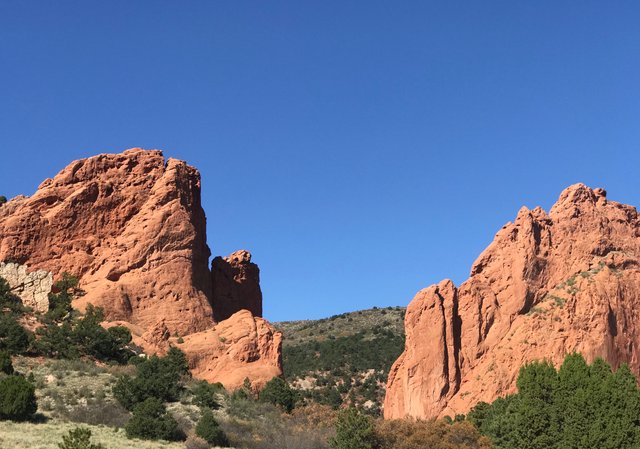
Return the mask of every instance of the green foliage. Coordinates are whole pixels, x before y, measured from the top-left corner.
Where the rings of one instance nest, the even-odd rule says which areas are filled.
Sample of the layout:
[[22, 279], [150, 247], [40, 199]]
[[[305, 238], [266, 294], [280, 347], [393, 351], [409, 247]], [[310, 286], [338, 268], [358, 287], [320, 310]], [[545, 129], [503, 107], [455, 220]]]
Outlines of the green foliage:
[[133, 409], [133, 414], [131, 419], [125, 427], [126, 434], [130, 438], [137, 438], [149, 440], [163, 439], [164, 440], [179, 440], [184, 439], [184, 435], [178, 430], [178, 424], [172, 416], [168, 414], [162, 401], [156, 398], [151, 397], [138, 404]]
[[351, 407], [341, 411], [338, 415], [336, 426], [336, 435], [329, 441], [331, 449], [373, 449], [375, 444], [375, 433], [373, 424], [370, 418], [360, 413], [357, 409]]
[[0, 195], [0, 205], [4, 204], [8, 201], [7, 200], [6, 196], [2, 195]]
[[53, 289], [56, 293], [49, 293], [49, 310], [45, 316], [45, 320], [52, 322], [60, 322], [71, 318], [73, 309], [71, 304], [74, 296], [83, 293], [78, 287], [78, 278], [66, 272], [64, 272], [61, 279], [54, 284]]
[[14, 370], [12, 363], [11, 356], [7, 351], [0, 351], [0, 373], [3, 373], [9, 375], [13, 374]]
[[204, 439], [210, 444], [214, 446], [221, 446], [225, 447], [229, 445], [228, 440], [225, 434], [215, 419], [211, 410], [205, 409], [200, 420], [198, 422], [195, 429], [196, 435]]
[[298, 397], [296, 391], [291, 388], [285, 380], [279, 377], [275, 377], [269, 381], [262, 390], [259, 395], [259, 401], [266, 402], [279, 406], [288, 413], [292, 411], [296, 404]]
[[191, 391], [194, 396], [193, 402], [197, 405], [204, 408], [217, 409], [221, 406], [216, 399], [216, 395], [225, 389], [220, 383], [212, 384], [205, 381], [198, 381], [192, 386]]
[[149, 398], [156, 398], [162, 401], [176, 401], [183, 387], [180, 381], [183, 375], [188, 373], [185, 355], [178, 349], [172, 348], [166, 356], [162, 358], [156, 356], [152, 356], [137, 365], [137, 373], [135, 377], [125, 375], [119, 378], [113, 388], [114, 397], [127, 409], [132, 410], [138, 404]]
[[131, 334], [127, 328], [120, 326], [112, 327], [108, 329], [103, 328], [100, 324], [104, 319], [104, 315], [102, 309], [89, 304], [83, 317], [79, 318], [71, 317], [60, 323], [52, 323], [39, 329], [38, 333], [39, 337], [36, 346], [40, 353], [50, 357], [74, 359], [81, 356], [87, 356], [104, 361], [114, 361], [120, 363], [126, 363], [132, 352], [126, 348], [131, 341]]
[[20, 300], [17, 296], [13, 294], [10, 286], [4, 278], [0, 277], [0, 312], [7, 310], [13, 314], [21, 314], [25, 309]]
[[[347, 399], [347, 393], [352, 392], [352, 399], [348, 400], [353, 405], [357, 402], [361, 404], [366, 402], [381, 403], [384, 393], [383, 387], [389, 370], [404, 348], [404, 335], [393, 332], [380, 326], [374, 326], [373, 328], [359, 331], [351, 335], [335, 338], [331, 336], [324, 341], [313, 340], [294, 345], [283, 345], [283, 367], [287, 379], [301, 378], [311, 376], [316, 378], [318, 388], [302, 391], [303, 397], [324, 404], [339, 408]], [[371, 411], [375, 414], [379, 412], [379, 407], [374, 407]], [[371, 370], [375, 371], [373, 375], [363, 376]]]
[[30, 333], [19, 324], [14, 316], [10, 315], [0, 315], [0, 350], [7, 351], [12, 354], [20, 354], [25, 352], [29, 348], [32, 337]]
[[17, 421], [23, 421], [32, 418], [37, 409], [37, 404], [35, 394], [35, 386], [29, 382], [22, 376], [12, 375], [0, 380], [0, 419], [5, 419]]
[[69, 431], [68, 434], [62, 437], [62, 443], [58, 443], [59, 449], [106, 449], [102, 444], [91, 444], [91, 431], [87, 428], [78, 427]]
[[517, 381], [518, 394], [498, 399], [491, 404], [478, 403], [466, 418], [476, 425], [482, 433], [490, 437], [496, 449], [586, 449], [595, 448], [620, 449], [640, 447], [640, 392], [635, 378], [626, 365], [621, 366], [614, 374], [604, 360], [597, 359], [590, 367], [580, 354], [569, 354], [557, 372], [548, 362], [536, 362], [522, 368]]

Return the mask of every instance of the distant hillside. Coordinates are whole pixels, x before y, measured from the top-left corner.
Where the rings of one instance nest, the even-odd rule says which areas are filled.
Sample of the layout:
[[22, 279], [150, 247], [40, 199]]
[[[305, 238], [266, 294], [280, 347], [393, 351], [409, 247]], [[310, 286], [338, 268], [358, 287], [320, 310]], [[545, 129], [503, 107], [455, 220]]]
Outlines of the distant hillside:
[[375, 415], [379, 414], [385, 390], [386, 378], [390, 367], [404, 349], [404, 322], [405, 307], [389, 307], [387, 308], [376, 308], [337, 315], [325, 319], [296, 321], [274, 323], [275, 327], [283, 332], [283, 370], [288, 381], [299, 390], [306, 399], [337, 407], [346, 402], [364, 409]]

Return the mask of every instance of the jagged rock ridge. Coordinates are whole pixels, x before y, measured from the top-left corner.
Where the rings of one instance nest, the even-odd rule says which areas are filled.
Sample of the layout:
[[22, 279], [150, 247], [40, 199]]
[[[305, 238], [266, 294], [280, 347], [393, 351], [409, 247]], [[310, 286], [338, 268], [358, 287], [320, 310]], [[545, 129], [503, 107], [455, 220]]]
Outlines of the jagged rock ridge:
[[[235, 303], [229, 304], [215, 298], [212, 281], [215, 276], [208, 268], [210, 252], [206, 242], [206, 221], [200, 198], [200, 173], [184, 162], [173, 159], [165, 160], [161, 151], [148, 151], [137, 148], [118, 154], [104, 154], [73, 162], [52, 179], [45, 180], [32, 197], [16, 197], [0, 207], [0, 261], [8, 260], [53, 273], [55, 279], [64, 271], [78, 276], [85, 295], [75, 301], [74, 306], [83, 309], [89, 302], [105, 309], [107, 319], [126, 323], [142, 346], [153, 347], [145, 338], [162, 323], [170, 335], [188, 335], [209, 330], [216, 324], [212, 304], [218, 303], [228, 319], [247, 304], [259, 302], [260, 306], [249, 309], [255, 315], [261, 314], [261, 298], [256, 268], [246, 276], [232, 279], [234, 288], [227, 287], [219, 280], [218, 289], [235, 292]], [[263, 322], [264, 332], [273, 332], [272, 328]], [[278, 338], [273, 338], [269, 344], [278, 345]]]
[[457, 288], [448, 280], [420, 291], [409, 305], [405, 319], [406, 348], [390, 371], [384, 412], [386, 418], [412, 417], [429, 418], [466, 412], [479, 401], [489, 401], [514, 391], [519, 368], [528, 361], [547, 359], [558, 366], [568, 352], [578, 351], [591, 361], [600, 355], [615, 367], [627, 362], [635, 373], [640, 373], [640, 327], [637, 323], [640, 312], [640, 220], [634, 207], [609, 201], [603, 189], [591, 189], [580, 183], [565, 189], [548, 214], [540, 208], [520, 210], [514, 223], [508, 223], [497, 234], [493, 242], [473, 264], [469, 279]]

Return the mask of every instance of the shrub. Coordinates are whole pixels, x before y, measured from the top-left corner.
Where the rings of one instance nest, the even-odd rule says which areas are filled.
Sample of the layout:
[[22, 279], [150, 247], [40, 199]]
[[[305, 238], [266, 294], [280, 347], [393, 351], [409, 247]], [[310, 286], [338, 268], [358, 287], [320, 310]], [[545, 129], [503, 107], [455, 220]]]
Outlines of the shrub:
[[568, 354], [558, 371], [549, 362], [535, 362], [521, 368], [517, 381], [518, 393], [513, 395], [496, 399], [492, 404], [480, 403], [469, 412], [467, 419], [476, 425], [484, 435], [489, 436], [497, 449], [508, 449], [519, 447], [532, 449], [601, 448], [631, 449], [640, 447], [640, 391], [635, 378], [627, 366], [623, 364], [614, 374], [608, 364], [601, 359], [596, 359], [590, 367], [580, 354]]
[[68, 434], [62, 437], [62, 443], [58, 443], [59, 449], [104, 449], [103, 444], [91, 444], [91, 431], [86, 428], [78, 427], [69, 431]]
[[297, 394], [288, 384], [285, 380], [279, 377], [275, 377], [267, 383], [260, 393], [259, 396], [260, 401], [274, 404], [283, 408], [288, 414], [292, 411], [297, 401]]
[[375, 429], [377, 442], [376, 449], [421, 449], [427, 447], [431, 449], [490, 449], [491, 445], [489, 440], [485, 437], [469, 422], [449, 422], [445, 420], [431, 421], [416, 421], [406, 419], [402, 420], [387, 420], [378, 422]]
[[374, 427], [370, 418], [360, 413], [357, 409], [351, 407], [341, 411], [338, 415], [336, 426], [336, 434], [329, 442], [332, 449], [374, 449], [375, 439]]
[[6, 374], [10, 375], [13, 374], [14, 370], [10, 354], [6, 351], [0, 351], [0, 372]]
[[44, 317], [49, 321], [56, 322], [64, 321], [72, 316], [72, 308], [71, 303], [74, 296], [81, 294], [81, 290], [78, 287], [78, 278], [66, 272], [64, 272], [61, 279], [54, 284], [54, 290], [59, 293], [49, 293], [49, 310]]
[[176, 401], [182, 389], [180, 379], [188, 370], [184, 353], [178, 349], [172, 348], [166, 357], [161, 358], [153, 356], [137, 365], [137, 375], [133, 377], [125, 375], [119, 378], [113, 389], [114, 396], [127, 410], [132, 410], [134, 406], [148, 398], [157, 398], [163, 401]]
[[6, 196], [2, 195], [0, 195], [0, 205], [4, 204], [8, 201], [7, 200]]
[[186, 449], [209, 449], [210, 445], [207, 441], [199, 437], [194, 435], [190, 435], [185, 442], [185, 445]]
[[191, 390], [194, 396], [193, 403], [201, 407], [205, 407], [213, 409], [218, 409], [220, 406], [216, 399], [216, 394], [224, 390], [224, 388], [221, 383], [211, 384], [205, 381], [197, 381]]
[[8, 351], [9, 353], [16, 354], [24, 353], [28, 348], [30, 344], [31, 338], [30, 334], [19, 324], [13, 316], [9, 315], [2, 315], [0, 318], [0, 350]]
[[20, 300], [17, 296], [13, 294], [10, 285], [4, 278], [0, 277], [0, 312], [3, 309], [7, 309], [14, 313], [23, 311], [24, 308]]
[[211, 410], [205, 409], [200, 420], [197, 423], [195, 431], [196, 435], [202, 438], [210, 444], [216, 446], [228, 446], [228, 441], [226, 436], [215, 419]]
[[130, 332], [126, 327], [118, 326], [107, 329], [103, 328], [100, 324], [104, 319], [104, 314], [102, 309], [89, 304], [83, 317], [76, 322], [71, 337], [78, 348], [78, 352], [95, 358], [99, 360], [114, 361], [121, 363], [125, 363], [131, 354], [124, 348], [130, 343], [132, 338]]
[[185, 438], [178, 429], [178, 424], [174, 418], [168, 414], [164, 405], [159, 399], [150, 397], [135, 406], [133, 410], [133, 415], [131, 419], [125, 427], [126, 433], [129, 438], [137, 438], [149, 440], [163, 439], [164, 440], [180, 440]]
[[29, 382], [24, 377], [12, 375], [0, 380], [0, 419], [5, 419], [17, 421], [23, 421], [32, 418], [37, 409], [35, 393], [35, 386]]

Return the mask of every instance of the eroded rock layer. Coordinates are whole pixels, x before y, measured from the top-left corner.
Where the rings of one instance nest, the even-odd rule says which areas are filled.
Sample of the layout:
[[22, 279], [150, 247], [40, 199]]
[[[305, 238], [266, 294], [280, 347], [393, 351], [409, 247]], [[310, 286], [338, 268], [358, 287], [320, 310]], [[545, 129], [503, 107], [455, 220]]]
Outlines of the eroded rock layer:
[[[262, 308], [257, 265], [250, 263], [250, 253], [242, 251], [223, 259], [230, 267], [216, 270], [230, 276], [231, 288], [218, 281], [215, 293], [211, 281], [219, 278], [208, 269], [210, 252], [206, 242], [206, 221], [200, 198], [200, 173], [184, 162], [163, 157], [162, 152], [131, 149], [119, 154], [104, 154], [73, 162], [52, 179], [44, 181], [33, 196], [15, 198], [0, 207], [0, 261], [12, 261], [52, 273], [56, 279], [65, 271], [80, 278], [79, 287], [86, 293], [74, 301], [74, 307], [82, 309], [90, 303], [103, 308], [108, 320], [124, 324], [150, 340], [176, 335], [187, 336], [211, 330], [216, 322], [212, 305], [217, 304], [224, 319], [244, 308], [259, 316]], [[277, 338], [267, 322], [249, 315], [234, 323], [243, 329], [252, 322], [263, 330], [254, 333], [239, 331], [258, 348], [267, 340], [261, 337], [271, 332], [271, 338]], [[206, 357], [198, 356], [198, 369], [203, 372], [212, 371], [203, 367], [208, 363], [217, 367], [224, 356], [209, 348]], [[267, 366], [263, 371], [280, 372], [279, 358], [264, 355], [260, 362]], [[226, 376], [236, 376], [230, 371], [215, 369], [217, 380], [225, 383]], [[249, 351], [250, 343], [236, 346], [237, 360], [243, 360], [242, 347]], [[197, 355], [186, 345], [184, 349], [193, 359]], [[263, 355], [278, 350], [269, 345]], [[250, 369], [243, 367], [245, 373], [251, 380]], [[255, 361], [254, 355], [246, 355], [247, 360]], [[255, 369], [260, 382], [260, 370]], [[154, 349], [150, 342], [145, 348]], [[233, 326], [228, 323], [217, 326]]]
[[49, 308], [49, 304], [48, 295], [51, 291], [53, 284], [53, 277], [52, 273], [42, 270], [31, 271], [26, 265], [22, 265], [15, 263], [8, 263], [0, 262], [0, 277], [6, 280], [11, 288], [12, 293], [18, 297], [24, 305], [32, 309], [36, 312], [46, 312]]
[[640, 221], [636, 208], [607, 200], [605, 191], [577, 184], [565, 190], [548, 214], [539, 207], [532, 210], [522, 207], [513, 223], [506, 224], [472, 266], [470, 278], [457, 288], [448, 280], [420, 291], [409, 305], [405, 319], [406, 348], [390, 371], [384, 408], [385, 419], [406, 417], [427, 418], [465, 413], [479, 401], [489, 401], [515, 391], [515, 382], [520, 367], [529, 361], [547, 359], [559, 366], [567, 352], [581, 352], [589, 361], [601, 356], [615, 367], [627, 362], [635, 373], [639, 373], [640, 315]]

